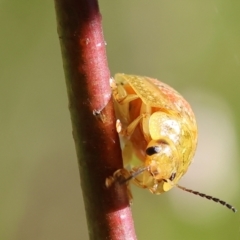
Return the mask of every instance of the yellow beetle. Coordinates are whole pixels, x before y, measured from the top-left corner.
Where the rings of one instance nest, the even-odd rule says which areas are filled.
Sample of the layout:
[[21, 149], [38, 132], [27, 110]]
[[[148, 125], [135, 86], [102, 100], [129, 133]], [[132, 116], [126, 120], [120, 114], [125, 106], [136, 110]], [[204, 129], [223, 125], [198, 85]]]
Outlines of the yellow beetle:
[[140, 169], [147, 167], [147, 169], [133, 179], [134, 183], [143, 188], [147, 188], [153, 193], [158, 194], [170, 190], [186, 172], [191, 162], [195, 152], [197, 143], [197, 127], [194, 115], [189, 104], [181, 95], [169, 86], [155, 79], [131, 75], [119, 74], [115, 74], [115, 84], [111, 83], [115, 103], [115, 107], [118, 123], [122, 127], [117, 126], [124, 145], [123, 150], [123, 157], [125, 166], [131, 163], [132, 155], [133, 151], [143, 164], [139, 166], [132, 166], [131, 173], [137, 172]]
[[[160, 194], [167, 191], [176, 186], [184, 190], [220, 203], [235, 211], [236, 209], [222, 200], [182, 187], [177, 184], [181, 177], [186, 173], [195, 153], [197, 142], [197, 127], [194, 114], [188, 102], [175, 90], [166, 84], [152, 78], [132, 75], [121, 74], [117, 74], [111, 81], [111, 85], [117, 119], [117, 130], [121, 138], [123, 145], [122, 153], [125, 167], [130, 166], [130, 171], [125, 169], [121, 169], [115, 172], [113, 177], [108, 179], [107, 185], [111, 185], [111, 181], [115, 178], [115, 181], [120, 175], [124, 177], [126, 184], [130, 180], [141, 188], [145, 188], [155, 194]], [[141, 161], [135, 164], [131, 162], [133, 153]]]

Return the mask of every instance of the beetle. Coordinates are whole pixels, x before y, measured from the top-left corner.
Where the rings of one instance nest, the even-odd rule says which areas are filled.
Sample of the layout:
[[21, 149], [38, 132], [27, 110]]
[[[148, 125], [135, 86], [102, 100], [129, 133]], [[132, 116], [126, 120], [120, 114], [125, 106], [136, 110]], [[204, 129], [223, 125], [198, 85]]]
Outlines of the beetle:
[[[125, 167], [129, 167], [131, 170], [123, 169], [117, 170], [112, 177], [110, 177], [106, 183], [109, 187], [115, 179], [125, 179], [121, 182], [127, 183], [131, 180], [137, 186], [148, 189], [152, 194], [160, 194], [168, 191], [175, 186], [183, 190], [212, 200], [226, 206], [235, 212], [236, 210], [233, 206], [217, 198], [179, 186], [178, 182], [182, 176], [186, 173], [193, 159], [196, 150], [198, 133], [196, 121], [194, 114], [188, 102], [175, 90], [166, 84], [155, 79], [147, 77], [117, 73], [110, 83], [114, 102], [114, 107], [117, 119], [116, 128], [122, 143], [122, 153]], [[137, 157], [138, 161], [132, 162], [133, 155]]]

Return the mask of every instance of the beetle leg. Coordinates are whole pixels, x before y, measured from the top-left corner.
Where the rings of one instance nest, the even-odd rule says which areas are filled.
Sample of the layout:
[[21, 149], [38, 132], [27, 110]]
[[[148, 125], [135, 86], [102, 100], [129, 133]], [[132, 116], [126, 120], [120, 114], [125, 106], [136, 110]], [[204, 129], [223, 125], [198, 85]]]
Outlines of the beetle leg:
[[107, 177], [105, 181], [105, 185], [108, 189], [109, 188], [115, 184], [120, 184], [118, 185], [126, 184], [127, 190], [127, 194], [129, 201], [130, 204], [132, 204], [132, 200], [133, 198], [130, 187], [128, 178], [129, 179], [131, 175], [130, 175], [129, 171], [124, 168], [122, 169], [118, 169], [118, 170], [114, 172], [113, 176]]
[[140, 122], [145, 116], [145, 114], [141, 114], [128, 125], [127, 128], [123, 129], [122, 128], [121, 134], [126, 137], [130, 137], [136, 128], [137, 126]]
[[110, 85], [112, 89], [114, 99], [120, 104], [125, 104], [130, 102], [140, 97], [136, 94], [128, 94], [125, 89], [121, 83], [116, 83], [113, 79], [111, 83], [110, 81]]
[[141, 108], [140, 115], [135, 119], [124, 129], [122, 129], [121, 134], [127, 137], [131, 136], [138, 124], [141, 123], [142, 126], [141, 126], [145, 140], [148, 141], [150, 141], [149, 125], [149, 121], [151, 113], [151, 107], [144, 104], [142, 104]]
[[128, 103], [139, 98], [139, 96], [135, 94], [122, 95], [117, 92], [118, 93], [113, 93], [114, 98], [120, 105]]
[[147, 142], [148, 142], [152, 139], [151, 138], [149, 131], [149, 120], [152, 113], [152, 107], [143, 103], [141, 107], [140, 113], [143, 114], [144, 114], [144, 116], [141, 123], [142, 126], [141, 126], [144, 137]]

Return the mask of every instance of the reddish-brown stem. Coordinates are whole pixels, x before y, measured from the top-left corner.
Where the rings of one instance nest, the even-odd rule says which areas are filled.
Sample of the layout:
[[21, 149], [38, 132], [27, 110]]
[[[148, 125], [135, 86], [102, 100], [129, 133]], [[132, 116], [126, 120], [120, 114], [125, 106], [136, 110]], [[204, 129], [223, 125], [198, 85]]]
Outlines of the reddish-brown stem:
[[115, 185], [109, 188], [105, 187], [105, 180], [117, 170], [122, 168], [121, 151], [118, 136], [115, 129], [115, 120], [109, 82], [110, 76], [106, 58], [105, 43], [103, 36], [101, 22], [101, 16], [99, 12], [98, 4], [96, 0], [55, 0], [58, 30], [63, 59], [72, 125], [79, 166], [81, 184], [85, 206], [90, 238], [93, 240], [110, 239], [115, 240], [132, 239], [136, 239], [126, 187], [125, 185]]

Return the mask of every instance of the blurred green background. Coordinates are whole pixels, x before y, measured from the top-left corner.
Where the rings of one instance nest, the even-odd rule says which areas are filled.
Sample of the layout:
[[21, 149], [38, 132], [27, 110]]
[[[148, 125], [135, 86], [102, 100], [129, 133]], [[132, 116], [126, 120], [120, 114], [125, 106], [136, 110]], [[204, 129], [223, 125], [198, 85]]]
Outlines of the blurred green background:
[[[56, 27], [55, 13], [53, 1], [15, 1], [0, 0], [0, 7], [0, 124], [1, 165], [0, 170], [0, 240], [43, 240], [88, 239], [84, 208], [80, 188], [77, 163], [73, 140], [71, 134], [71, 126], [60, 50]], [[211, 0], [207, 1], [169, 1], [157, 0], [153, 1], [133, 0], [112, 1], [102, 0], [100, 6], [103, 17], [103, 24], [109, 63], [112, 75], [117, 72], [144, 75], [160, 79], [171, 85], [184, 95], [193, 106], [199, 125], [199, 146], [194, 162], [180, 184], [221, 198], [231, 203], [240, 210], [239, 171], [240, 167], [239, 144], [240, 136], [240, 53], [240, 1]], [[160, 196], [154, 196], [147, 191], [133, 187], [134, 202], [132, 207], [138, 239], [195, 240], [206, 239], [213, 240], [240, 239], [240, 220], [239, 213], [234, 214], [220, 205], [189, 194], [178, 189], [174, 189]]]

